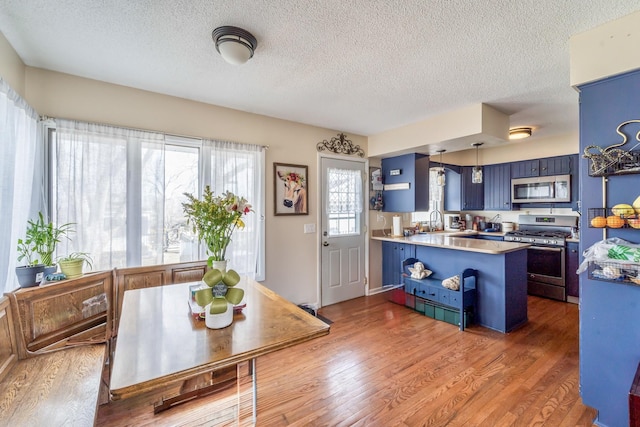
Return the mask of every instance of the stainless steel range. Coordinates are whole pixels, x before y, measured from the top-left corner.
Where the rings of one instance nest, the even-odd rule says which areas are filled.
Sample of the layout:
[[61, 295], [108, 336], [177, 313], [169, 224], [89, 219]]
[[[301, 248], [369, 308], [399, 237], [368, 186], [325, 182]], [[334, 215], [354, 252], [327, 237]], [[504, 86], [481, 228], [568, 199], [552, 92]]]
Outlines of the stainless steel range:
[[577, 227], [577, 217], [573, 216], [549, 215], [518, 215], [519, 230], [507, 233], [503, 240], [532, 244], [527, 253], [528, 294], [566, 301], [565, 276], [565, 252], [566, 240], [571, 234], [573, 228]]

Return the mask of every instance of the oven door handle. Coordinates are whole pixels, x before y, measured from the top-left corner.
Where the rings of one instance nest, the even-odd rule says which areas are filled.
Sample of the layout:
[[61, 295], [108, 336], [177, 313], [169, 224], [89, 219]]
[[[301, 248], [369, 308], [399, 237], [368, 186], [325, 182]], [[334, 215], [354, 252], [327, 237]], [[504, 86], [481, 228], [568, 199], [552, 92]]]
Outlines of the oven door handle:
[[531, 246], [530, 249], [548, 251], [557, 252], [561, 252], [565, 249], [563, 248], [546, 247], [538, 246]]

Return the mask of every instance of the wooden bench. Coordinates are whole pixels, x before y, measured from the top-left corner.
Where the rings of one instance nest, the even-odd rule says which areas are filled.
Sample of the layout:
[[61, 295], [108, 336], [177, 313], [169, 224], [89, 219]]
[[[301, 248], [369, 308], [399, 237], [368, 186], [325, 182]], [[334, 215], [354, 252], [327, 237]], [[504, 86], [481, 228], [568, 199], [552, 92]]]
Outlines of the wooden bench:
[[423, 279], [417, 279], [411, 278], [407, 268], [420, 260], [413, 258], [407, 258], [402, 263], [402, 275], [404, 283], [404, 292], [417, 298], [434, 303], [435, 305], [456, 310], [459, 314], [459, 327], [460, 331], [464, 331], [465, 325], [465, 311], [470, 310], [475, 310], [476, 302], [477, 270], [473, 269], [465, 269], [460, 275], [460, 289], [456, 291], [446, 288], [442, 285], [442, 279], [431, 276]]
[[95, 424], [100, 395], [108, 396], [108, 388], [104, 380], [108, 375], [105, 365], [109, 352], [112, 310], [111, 304], [113, 272], [109, 271], [85, 275], [81, 278], [53, 283], [37, 287], [16, 290], [0, 298], [0, 424], [11, 426], [85, 426]]

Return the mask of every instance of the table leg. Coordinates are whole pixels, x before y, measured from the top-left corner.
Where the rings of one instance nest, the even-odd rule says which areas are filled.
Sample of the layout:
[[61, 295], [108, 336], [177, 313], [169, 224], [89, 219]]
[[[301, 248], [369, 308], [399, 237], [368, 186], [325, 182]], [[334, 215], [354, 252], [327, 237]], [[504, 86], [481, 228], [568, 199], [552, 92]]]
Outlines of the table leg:
[[253, 420], [254, 426], [257, 422], [257, 393], [256, 360], [255, 358], [252, 358], [250, 363], [252, 374], [252, 385], [253, 397], [252, 395], [253, 403]]

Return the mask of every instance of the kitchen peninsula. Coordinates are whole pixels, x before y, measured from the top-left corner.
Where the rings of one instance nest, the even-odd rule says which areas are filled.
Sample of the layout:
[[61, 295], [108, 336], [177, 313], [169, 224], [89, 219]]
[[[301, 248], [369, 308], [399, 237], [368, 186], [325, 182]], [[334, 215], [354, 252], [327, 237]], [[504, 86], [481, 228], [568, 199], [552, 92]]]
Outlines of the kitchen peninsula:
[[[465, 269], [470, 268], [478, 270], [478, 283], [476, 288], [477, 302], [477, 310], [474, 316], [474, 322], [479, 325], [505, 333], [512, 331], [527, 322], [527, 248], [531, 245], [520, 243], [471, 239], [472, 233], [433, 233], [421, 234], [405, 237], [392, 237], [374, 233], [371, 239], [381, 241], [383, 246], [383, 277], [389, 277], [385, 270], [393, 269], [399, 273], [401, 269], [401, 258], [415, 257], [425, 264], [426, 268], [433, 271], [433, 277], [444, 279], [461, 273]], [[395, 250], [399, 255], [391, 254]], [[398, 279], [395, 284], [401, 284]]]

